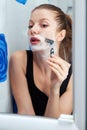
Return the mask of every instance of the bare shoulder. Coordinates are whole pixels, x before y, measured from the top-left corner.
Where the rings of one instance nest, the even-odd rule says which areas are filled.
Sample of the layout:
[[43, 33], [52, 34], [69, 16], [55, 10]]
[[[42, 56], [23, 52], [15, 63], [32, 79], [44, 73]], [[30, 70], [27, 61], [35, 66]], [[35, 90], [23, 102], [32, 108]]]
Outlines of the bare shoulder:
[[25, 72], [26, 60], [27, 60], [26, 51], [24, 50], [22, 51], [17, 51], [13, 53], [10, 57], [9, 64], [10, 69], [18, 69], [16, 68], [23, 69]]
[[12, 54], [10, 58], [10, 60], [17, 59], [15, 60], [19, 59], [22, 60], [22, 58], [26, 55], [26, 51], [24, 50], [22, 51], [17, 51]]

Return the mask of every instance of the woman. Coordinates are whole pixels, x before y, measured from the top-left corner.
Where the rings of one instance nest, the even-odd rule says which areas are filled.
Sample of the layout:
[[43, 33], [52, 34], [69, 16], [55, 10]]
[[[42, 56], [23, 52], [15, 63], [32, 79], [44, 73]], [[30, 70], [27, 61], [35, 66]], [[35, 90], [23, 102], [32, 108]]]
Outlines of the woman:
[[[20, 114], [37, 115], [55, 118], [57, 118], [62, 114], [70, 114], [72, 113], [73, 105], [73, 99], [72, 94], [73, 96], [72, 87], [72, 80], [71, 63], [71, 59], [72, 37], [72, 27], [71, 18], [67, 15], [59, 8], [53, 5], [47, 4], [42, 4], [34, 9], [31, 14], [29, 22], [28, 30], [29, 40], [31, 50], [18, 51], [13, 54], [10, 59], [10, 79], [12, 91], [15, 100], [17, 105], [18, 113]], [[53, 49], [52, 56], [50, 52], [52, 48]], [[50, 44], [50, 41], [52, 41], [52, 44]]]

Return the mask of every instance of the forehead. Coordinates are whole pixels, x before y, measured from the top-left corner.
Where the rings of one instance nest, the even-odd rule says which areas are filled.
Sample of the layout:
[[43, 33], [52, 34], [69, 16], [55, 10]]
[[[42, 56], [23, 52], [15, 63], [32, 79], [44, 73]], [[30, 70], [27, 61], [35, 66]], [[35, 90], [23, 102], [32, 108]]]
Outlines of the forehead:
[[55, 12], [52, 11], [47, 9], [37, 9], [35, 10], [31, 13], [31, 14], [30, 18], [33, 19], [39, 19], [40, 18], [41, 19], [46, 18], [44, 19], [55, 20]]

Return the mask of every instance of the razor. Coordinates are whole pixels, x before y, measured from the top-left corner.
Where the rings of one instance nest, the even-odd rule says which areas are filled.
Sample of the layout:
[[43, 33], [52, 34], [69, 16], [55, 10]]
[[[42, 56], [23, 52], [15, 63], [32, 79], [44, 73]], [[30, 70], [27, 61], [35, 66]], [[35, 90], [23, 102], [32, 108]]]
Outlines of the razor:
[[47, 43], [49, 43], [50, 47], [50, 55], [51, 57], [54, 53], [54, 41], [50, 39], [46, 38], [45, 41]]

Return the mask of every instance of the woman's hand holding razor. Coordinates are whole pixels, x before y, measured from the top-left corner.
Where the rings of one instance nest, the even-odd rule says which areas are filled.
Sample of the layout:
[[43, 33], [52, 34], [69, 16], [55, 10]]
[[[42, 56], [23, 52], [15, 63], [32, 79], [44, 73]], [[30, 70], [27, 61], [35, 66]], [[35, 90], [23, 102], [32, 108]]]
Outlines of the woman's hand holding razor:
[[70, 65], [70, 64], [61, 58], [54, 55], [53, 54], [50, 58], [49, 57], [47, 61], [49, 68], [53, 71], [51, 72], [55, 74], [51, 74], [54, 76], [52, 77], [53, 83], [51, 85], [52, 90], [55, 89], [55, 90], [59, 89], [63, 81], [67, 78], [68, 72]]

